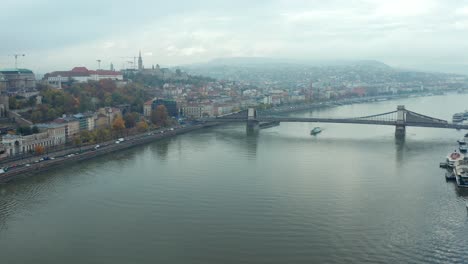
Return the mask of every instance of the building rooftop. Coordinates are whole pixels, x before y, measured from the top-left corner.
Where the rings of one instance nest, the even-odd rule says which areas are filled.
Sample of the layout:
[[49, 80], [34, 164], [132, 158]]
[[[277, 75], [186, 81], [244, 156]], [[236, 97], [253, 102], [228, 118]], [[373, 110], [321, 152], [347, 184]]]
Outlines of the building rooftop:
[[33, 74], [33, 72], [31, 70], [22, 68], [7, 68], [5, 69], [0, 69], [0, 73], [5, 74], [17, 74], [21, 73], [26, 74]]
[[39, 124], [35, 124], [35, 126], [36, 126], [40, 129], [56, 128], [64, 126], [64, 124], [54, 123], [41, 123]]

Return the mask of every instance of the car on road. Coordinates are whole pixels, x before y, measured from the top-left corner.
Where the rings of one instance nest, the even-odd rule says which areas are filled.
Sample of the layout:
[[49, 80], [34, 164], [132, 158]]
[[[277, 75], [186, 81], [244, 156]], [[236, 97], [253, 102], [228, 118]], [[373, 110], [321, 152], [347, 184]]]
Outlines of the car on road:
[[121, 142], [117, 140], [117, 141], [114, 142], [117, 144], [119, 144]]

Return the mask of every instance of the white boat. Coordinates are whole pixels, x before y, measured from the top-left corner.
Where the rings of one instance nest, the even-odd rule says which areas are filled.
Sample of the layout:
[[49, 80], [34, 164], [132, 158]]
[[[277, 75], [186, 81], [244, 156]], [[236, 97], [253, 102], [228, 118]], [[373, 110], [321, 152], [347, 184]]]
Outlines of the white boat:
[[312, 135], [316, 135], [322, 132], [322, 129], [319, 127], [315, 127], [315, 128], [311, 130], [310, 134]]
[[447, 157], [447, 162], [449, 166], [454, 166], [455, 161], [456, 162], [464, 159], [464, 155], [463, 154], [456, 151], [452, 153], [450, 153]]

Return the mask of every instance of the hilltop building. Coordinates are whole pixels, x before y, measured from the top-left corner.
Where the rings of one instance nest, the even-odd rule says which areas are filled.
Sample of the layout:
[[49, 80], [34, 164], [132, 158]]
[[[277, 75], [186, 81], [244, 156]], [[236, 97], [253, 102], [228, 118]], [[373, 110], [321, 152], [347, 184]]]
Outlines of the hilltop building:
[[138, 63], [138, 72], [145, 75], [150, 75], [158, 77], [159, 79], [166, 80], [188, 80], [188, 74], [178, 69], [174, 72], [172, 71], [168, 68], [160, 68], [159, 64], [154, 65], [150, 68], [144, 68], [143, 63], [143, 59], [141, 55], [141, 51], [139, 52]]
[[4, 87], [7, 92], [14, 92], [20, 90], [34, 90], [36, 87], [36, 82], [34, 73], [28, 69], [2, 69], [0, 72], [0, 87]]
[[79, 82], [97, 81], [105, 79], [109, 79], [117, 81], [123, 81], [123, 74], [118, 71], [104, 70], [100, 70], [92, 71], [94, 70], [89, 70], [85, 67], [75, 67], [70, 71], [57, 71], [49, 73], [44, 76], [44, 80], [45, 80], [50, 84], [58, 88], [62, 88], [62, 83]]

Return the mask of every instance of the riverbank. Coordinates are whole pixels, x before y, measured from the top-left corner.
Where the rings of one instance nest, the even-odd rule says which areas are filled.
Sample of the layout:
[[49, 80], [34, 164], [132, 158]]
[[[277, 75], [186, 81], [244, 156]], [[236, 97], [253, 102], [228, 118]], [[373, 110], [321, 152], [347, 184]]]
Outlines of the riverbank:
[[306, 104], [288, 105], [276, 107], [270, 108], [272, 109], [260, 110], [257, 112], [261, 115], [284, 114], [308, 110], [341, 106], [344, 105], [356, 104], [378, 102], [392, 100], [396, 100], [406, 98], [442, 95], [444, 94], [422, 93], [415, 93], [411, 94], [384, 95], [378, 96], [341, 99], [332, 101], [324, 102], [319, 102]]
[[46, 160], [40, 160], [40, 157], [36, 157], [36, 161], [30, 163], [26, 163], [18, 167], [11, 168], [0, 175], [0, 184], [21, 178], [26, 177], [74, 162], [86, 160], [131, 148], [159, 140], [168, 138], [193, 131], [219, 125], [216, 123], [193, 125], [177, 128], [171, 128], [166, 130], [149, 132], [131, 137], [129, 137], [118, 143], [113, 141], [100, 144], [97, 149], [94, 145], [81, 148], [79, 152], [70, 153], [74, 151], [69, 150], [65, 153], [49, 153]]

